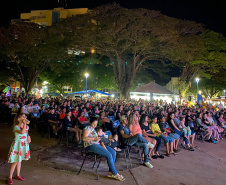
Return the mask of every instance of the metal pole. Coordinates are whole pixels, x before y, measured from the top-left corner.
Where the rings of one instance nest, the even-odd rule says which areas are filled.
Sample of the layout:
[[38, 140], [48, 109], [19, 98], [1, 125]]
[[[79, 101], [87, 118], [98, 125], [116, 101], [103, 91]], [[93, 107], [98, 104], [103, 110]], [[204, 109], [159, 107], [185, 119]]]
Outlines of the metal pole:
[[86, 96], [87, 94], [87, 76], [86, 78]]
[[197, 102], [199, 105], [198, 98], [198, 80], [197, 83]]

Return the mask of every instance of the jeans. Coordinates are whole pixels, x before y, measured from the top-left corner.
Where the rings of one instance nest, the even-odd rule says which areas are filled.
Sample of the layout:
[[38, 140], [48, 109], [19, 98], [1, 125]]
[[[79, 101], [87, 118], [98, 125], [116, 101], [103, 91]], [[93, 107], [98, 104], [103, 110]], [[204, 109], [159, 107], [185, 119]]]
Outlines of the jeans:
[[157, 137], [149, 136], [152, 138], [156, 140], [157, 141], [156, 148], [156, 152], [158, 152], [159, 151], [162, 144], [162, 142], [161, 138], [160, 138], [156, 136]]
[[82, 130], [87, 126], [89, 126], [89, 123], [84, 123], [86, 124], [81, 124], [80, 127], [81, 131]]
[[169, 136], [167, 136], [167, 137], [161, 134], [159, 137], [159, 138], [163, 139], [165, 143], [170, 143], [174, 142], [174, 139]]
[[174, 130], [176, 134], [180, 135], [181, 138], [182, 136], [186, 144], [189, 144], [189, 142], [187, 138], [185, 136], [184, 138], [184, 133], [180, 131], [179, 131], [176, 129]]
[[169, 136], [175, 140], [175, 141], [179, 139], [180, 137], [181, 136], [175, 133], [171, 133], [167, 135]]
[[142, 148], [143, 148], [144, 156], [144, 162], [149, 162], [149, 156], [148, 158], [149, 149], [147, 143], [148, 145], [148, 143], [141, 134], [137, 134], [128, 138], [124, 139], [124, 144], [131, 145], [136, 144], [136, 146], [138, 146]]
[[112, 172], [114, 176], [115, 175], [118, 173], [115, 168], [115, 167], [114, 163], [115, 165], [116, 155], [116, 151], [110, 147], [106, 146], [107, 150], [103, 147], [102, 146], [97, 144], [92, 144], [94, 145], [89, 145], [91, 146], [86, 147], [86, 151], [88, 152], [92, 152], [96, 154], [98, 154], [106, 158], [107, 160], [107, 161], [109, 168], [109, 172]]

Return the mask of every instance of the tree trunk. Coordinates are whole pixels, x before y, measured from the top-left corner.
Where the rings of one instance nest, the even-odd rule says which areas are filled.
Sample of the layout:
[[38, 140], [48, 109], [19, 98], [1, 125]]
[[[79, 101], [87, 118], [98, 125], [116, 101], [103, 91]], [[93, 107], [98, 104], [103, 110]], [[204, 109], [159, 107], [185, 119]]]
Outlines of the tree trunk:
[[22, 84], [25, 90], [25, 92], [28, 96], [29, 93], [31, 93], [31, 89], [32, 89], [34, 85], [39, 73], [37, 73], [37, 70], [28, 68], [27, 71], [26, 75], [24, 75], [24, 79], [25, 78], [22, 83]]
[[139, 59], [139, 57], [133, 57], [133, 59], [129, 61], [129, 60], [126, 61], [121, 58], [123, 57], [119, 54], [121, 53], [116, 52], [115, 58], [114, 55], [109, 53], [107, 55], [110, 59], [113, 65], [113, 66], [115, 77], [116, 82], [118, 86], [118, 90], [120, 94], [120, 99], [122, 100], [127, 99], [128, 101], [129, 97], [130, 88], [136, 76], [137, 71], [139, 68], [139, 67], [142, 62], [138, 63], [140, 64], [138, 66], [137, 63]]

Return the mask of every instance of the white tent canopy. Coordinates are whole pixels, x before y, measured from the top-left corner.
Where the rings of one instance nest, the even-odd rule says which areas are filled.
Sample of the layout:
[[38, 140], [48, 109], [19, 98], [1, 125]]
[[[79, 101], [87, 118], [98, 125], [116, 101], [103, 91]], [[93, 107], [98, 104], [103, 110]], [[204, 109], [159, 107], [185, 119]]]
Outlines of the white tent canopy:
[[155, 100], [161, 100], [169, 102], [174, 101], [172, 100], [176, 99], [180, 97], [169, 90], [159, 85], [154, 82], [151, 82], [147, 84], [137, 88], [131, 91], [130, 94], [132, 99], [140, 99]]

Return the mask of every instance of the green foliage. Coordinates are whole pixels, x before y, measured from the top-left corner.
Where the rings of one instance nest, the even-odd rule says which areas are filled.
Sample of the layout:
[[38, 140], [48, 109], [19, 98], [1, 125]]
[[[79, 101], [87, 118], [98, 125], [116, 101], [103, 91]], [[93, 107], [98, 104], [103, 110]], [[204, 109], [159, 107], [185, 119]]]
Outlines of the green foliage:
[[30, 91], [36, 80], [39, 74], [50, 65], [55, 65], [56, 61], [62, 58], [67, 58], [67, 49], [65, 49], [65, 42], [63, 37], [58, 37], [58, 35], [52, 35], [47, 27], [43, 27], [36, 24], [32, 23], [17, 22], [10, 25], [7, 31], [3, 30], [0, 34], [0, 36], [5, 38], [2, 43], [1, 41], [1, 46], [5, 49], [1, 51], [1, 63], [5, 63], [11, 71], [11, 73], [9, 73], [10, 77], [21, 82], [27, 93]]
[[[225, 84], [221, 82], [217, 81], [216, 80], [212, 78], [210, 79], [203, 77], [201, 77], [199, 83], [198, 87], [200, 92], [203, 92], [200, 94], [204, 95], [205, 98], [210, 97], [211, 99], [214, 95], [216, 97], [219, 93], [223, 92], [224, 86]], [[195, 81], [192, 84], [190, 90], [189, 88], [189, 92], [196, 93], [197, 93], [197, 85]]]
[[70, 47], [89, 52], [90, 48], [94, 48], [99, 56], [107, 56], [110, 60], [113, 66], [116, 81], [119, 91], [123, 98], [128, 98], [129, 91], [139, 69], [148, 60], [156, 60], [185, 61], [189, 61], [193, 59], [194, 55], [199, 55], [197, 50], [202, 43], [199, 40], [199, 35], [203, 29], [202, 25], [196, 23], [191, 21], [184, 21], [166, 16], [157, 11], [142, 9], [129, 9], [123, 8], [116, 4], [97, 7], [85, 15], [78, 15], [60, 22], [57, 26], [60, 33], [71, 40]]
[[77, 57], [73, 60], [67, 61], [59, 61], [54, 65], [42, 72], [40, 76], [42, 81], [48, 81], [51, 85], [48, 86], [51, 87], [51, 91], [59, 90], [62, 94], [62, 86], [68, 86], [72, 87], [74, 91], [84, 90], [86, 84], [86, 80], [84, 74], [89, 72], [88, 83], [88, 89], [95, 89], [99, 90], [104, 89], [115, 89], [116, 87], [114, 76], [113, 68], [107, 60], [103, 58], [99, 60], [92, 60], [92, 57]]

